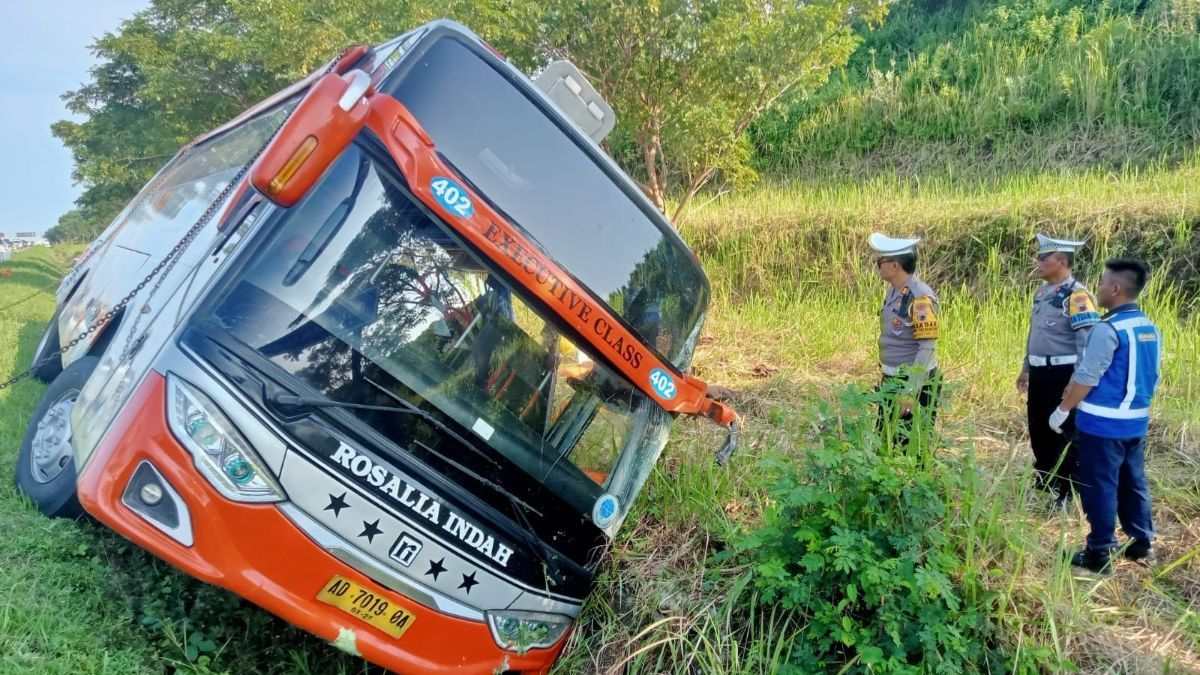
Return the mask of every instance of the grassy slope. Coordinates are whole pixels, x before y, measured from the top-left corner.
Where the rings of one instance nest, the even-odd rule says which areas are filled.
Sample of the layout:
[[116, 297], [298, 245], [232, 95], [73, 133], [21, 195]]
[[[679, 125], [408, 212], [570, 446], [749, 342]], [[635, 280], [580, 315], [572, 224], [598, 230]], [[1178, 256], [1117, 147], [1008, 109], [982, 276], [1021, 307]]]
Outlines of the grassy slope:
[[[0, 393], [0, 557], [0, 673], [10, 675], [107, 673], [115, 675], [174, 672], [215, 673], [364, 673], [380, 672], [226, 593], [185, 576], [95, 523], [45, 519], [12, 486], [13, 465], [31, 413], [46, 387], [28, 379]], [[0, 309], [0, 373], [4, 379], [26, 367], [53, 309], [53, 287], [13, 309]], [[0, 266], [14, 271], [10, 277], [0, 277], [0, 307], [57, 282], [76, 249], [38, 249], [18, 253], [13, 262]]]
[[[91, 672], [137, 672], [146, 660], [144, 641], [137, 639], [127, 601], [106, 575], [106, 562], [80, 524], [42, 519], [14, 490], [11, 479], [16, 450], [26, 430], [28, 418], [45, 387], [35, 382], [25, 381], [0, 394], [0, 471], [6, 478], [0, 482], [0, 594], [0, 672], [86, 673]], [[23, 304], [0, 312], [0, 371], [7, 375], [27, 365], [53, 307], [53, 288]], [[13, 271], [12, 277], [0, 277], [0, 293], [8, 304], [58, 281], [66, 252], [35, 249], [2, 266]]]
[[[793, 185], [722, 200], [695, 214], [683, 235], [694, 244], [714, 284], [715, 304], [695, 366], [700, 377], [732, 386], [747, 423], [746, 447], [729, 469], [715, 469], [709, 456], [720, 440], [708, 425], [682, 422], [616, 554], [607, 584], [592, 606], [594, 624], [562, 673], [633, 658], [634, 672], [681, 672], [698, 663], [702, 671], [769, 672], [770, 656], [781, 649], [781, 619], [745, 611], [754, 595], [736, 584], [744, 580], [743, 562], [715, 566], [710, 556], [732, 534], [754, 524], [765, 503], [755, 461], [768, 452], [802, 453], [810, 405], [853, 383], [869, 385], [876, 376], [876, 306], [883, 287], [873, 276], [864, 240], [870, 230], [926, 233], [931, 239], [924, 266], [943, 297], [944, 331], [938, 354], [955, 391], [941, 426], [947, 453], [974, 452], [987, 481], [980, 501], [989, 512], [982, 522], [955, 536], [974, 545], [978, 568], [1001, 599], [994, 614], [1013, 650], [1049, 648], [1052, 663], [1075, 662], [1088, 672], [1113, 667], [1122, 672], [1200, 669], [1200, 619], [1192, 608], [1200, 604], [1200, 314], [1193, 311], [1198, 297], [1165, 288], [1171, 279], [1160, 273], [1144, 299], [1148, 311], [1161, 323], [1168, 346], [1150, 453], [1150, 476], [1165, 567], [1152, 574], [1126, 565], [1108, 582], [1074, 575], [1057, 563], [1061, 549], [1078, 545], [1087, 529], [1080, 510], [1055, 519], [1040, 512], [1041, 501], [1027, 490], [1030, 455], [1023, 428], [1023, 403], [1013, 388], [1027, 330], [1032, 258], [1027, 242], [1015, 250], [992, 249], [968, 261], [938, 258], [938, 237], [960, 237], [977, 222], [1000, 221], [1016, 232], [1121, 219], [1149, 223], [1192, 220], [1200, 210], [1193, 167], [1154, 175], [1096, 176], [1073, 181], [1019, 179], [989, 190], [883, 181], [833, 190]], [[748, 615], [764, 625], [746, 625]]]
[[755, 124], [752, 132], [761, 169], [803, 176], [808, 181], [839, 183], [848, 176], [859, 178], [881, 171], [912, 175], [949, 170], [959, 177], [992, 177], [1024, 170], [1039, 172], [1176, 165], [1193, 157], [1200, 134], [1200, 77], [1199, 4], [1194, 0], [903, 0], [894, 6], [885, 26], [868, 34], [847, 68], [814, 96], [787, 101]]
[[[882, 289], [869, 267], [865, 238], [871, 230], [924, 236], [922, 272], [942, 292], [945, 329], [938, 353], [955, 392], [941, 426], [947, 453], [975, 453], [984, 479], [984, 517], [955, 532], [973, 572], [983, 574], [996, 598], [993, 614], [1013, 661], [1059, 671], [1076, 664], [1086, 672], [1200, 672], [1200, 439], [1200, 187], [1196, 77], [1200, 55], [1191, 0], [1091, 3], [1074, 0], [918, 0], [899, 6], [884, 28], [867, 39], [845, 74], [812, 99], [783, 105], [752, 130], [764, 183], [697, 209], [682, 229], [714, 282], [714, 305], [695, 367], [700, 377], [731, 386], [747, 423], [746, 444], [734, 466], [718, 470], [709, 457], [720, 438], [704, 423], [682, 422], [621, 542], [563, 673], [607, 669], [625, 662], [632, 672], [771, 672], [804, 622], [755, 605], [744, 559], [718, 565], [711, 555], [757, 521], [766, 504], [756, 460], [770, 453], [799, 456], [812, 435], [811, 407], [846, 386], [870, 385], [876, 376], [875, 311]], [[1028, 488], [1030, 454], [1023, 430], [1023, 401], [1014, 390], [1033, 286], [1030, 240], [1038, 230], [1089, 239], [1078, 275], [1093, 284], [1105, 257], [1133, 252], [1151, 260], [1158, 272], [1145, 304], [1166, 332], [1167, 351], [1150, 452], [1150, 478], [1165, 565], [1151, 574], [1124, 564], [1110, 581], [1074, 575], [1060, 564], [1061, 551], [1078, 545], [1087, 527], [1080, 511], [1048, 518]]]

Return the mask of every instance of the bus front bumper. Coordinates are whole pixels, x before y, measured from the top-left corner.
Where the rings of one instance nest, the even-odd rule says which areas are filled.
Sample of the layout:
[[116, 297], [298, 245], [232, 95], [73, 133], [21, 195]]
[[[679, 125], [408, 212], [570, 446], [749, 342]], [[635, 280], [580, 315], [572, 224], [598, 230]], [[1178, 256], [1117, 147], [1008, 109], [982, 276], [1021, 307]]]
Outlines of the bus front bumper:
[[[78, 478], [78, 493], [83, 509], [110, 528], [192, 576], [232, 592], [287, 621], [372, 662], [400, 673], [546, 673], [560, 652], [566, 638], [550, 649], [532, 650], [522, 655], [502, 650], [495, 643], [486, 624], [445, 615], [383, 587], [326, 552], [301, 532], [275, 505], [238, 503], [225, 498], [196, 470], [192, 456], [175, 438], [166, 424], [165, 379], [152, 370], [126, 406]], [[137, 468], [149, 462], [186, 506], [190, 521], [190, 547], [168, 535], [123, 503], [123, 495]], [[345, 611], [317, 599], [317, 594], [337, 575], [411, 611], [413, 618], [407, 631], [397, 639]]]

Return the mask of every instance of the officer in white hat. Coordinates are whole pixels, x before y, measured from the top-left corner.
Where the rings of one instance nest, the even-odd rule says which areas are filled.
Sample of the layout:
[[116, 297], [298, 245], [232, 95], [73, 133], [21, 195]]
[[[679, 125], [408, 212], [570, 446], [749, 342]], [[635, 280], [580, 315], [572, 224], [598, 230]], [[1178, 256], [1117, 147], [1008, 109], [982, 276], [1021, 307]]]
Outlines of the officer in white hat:
[[1084, 285], [1074, 278], [1072, 270], [1076, 251], [1083, 245], [1082, 241], [1057, 239], [1038, 233], [1037, 272], [1044, 282], [1034, 294], [1027, 348], [1017, 383], [1018, 391], [1027, 395], [1027, 421], [1036, 475], [1036, 486], [1053, 494], [1057, 508], [1065, 508], [1070, 499], [1077, 460], [1073, 446], [1074, 416], [1064, 425], [1062, 434], [1055, 433], [1048, 427], [1048, 420], [1057, 407], [1083, 353], [1089, 331], [1100, 319], [1094, 298]]
[[900, 420], [905, 442], [915, 408], [926, 411], [931, 422], [936, 416], [937, 390], [940, 383], [937, 370], [936, 346], [939, 335], [939, 300], [932, 288], [917, 277], [916, 271], [918, 238], [893, 238], [874, 232], [869, 238], [869, 245], [877, 255], [875, 262], [880, 277], [889, 284], [880, 313], [880, 356], [884, 387], [894, 386], [899, 390], [898, 411], [883, 410], [884, 418], [894, 415]]

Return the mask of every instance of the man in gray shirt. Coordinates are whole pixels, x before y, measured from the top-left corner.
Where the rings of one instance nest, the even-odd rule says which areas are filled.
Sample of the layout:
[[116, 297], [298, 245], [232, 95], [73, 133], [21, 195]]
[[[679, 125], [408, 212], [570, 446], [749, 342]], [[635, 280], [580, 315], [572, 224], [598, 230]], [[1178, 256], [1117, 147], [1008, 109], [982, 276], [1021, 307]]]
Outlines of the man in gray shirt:
[[873, 232], [868, 243], [877, 255], [876, 264], [880, 277], [889, 284], [880, 313], [880, 359], [883, 376], [882, 389], [895, 389], [898, 393], [895, 407], [885, 406], [881, 411], [881, 427], [895, 419], [898, 441], [907, 445], [913, 425], [925, 420], [930, 427], [936, 418], [937, 396], [940, 383], [937, 369], [936, 346], [939, 333], [939, 319], [940, 305], [936, 293], [916, 275], [916, 246], [918, 238], [898, 239]]
[[1093, 296], [1073, 275], [1072, 268], [1076, 251], [1084, 242], [1052, 238], [1038, 233], [1037, 272], [1044, 282], [1034, 295], [1027, 345], [1016, 387], [1020, 393], [1027, 394], [1027, 420], [1036, 476], [1035, 486], [1054, 494], [1056, 509], [1065, 508], [1070, 499], [1077, 460], [1073, 444], [1074, 416], [1065, 423], [1063, 435], [1052, 432], [1047, 423], [1051, 414], [1057, 406], [1083, 352], [1090, 329], [1100, 319]]

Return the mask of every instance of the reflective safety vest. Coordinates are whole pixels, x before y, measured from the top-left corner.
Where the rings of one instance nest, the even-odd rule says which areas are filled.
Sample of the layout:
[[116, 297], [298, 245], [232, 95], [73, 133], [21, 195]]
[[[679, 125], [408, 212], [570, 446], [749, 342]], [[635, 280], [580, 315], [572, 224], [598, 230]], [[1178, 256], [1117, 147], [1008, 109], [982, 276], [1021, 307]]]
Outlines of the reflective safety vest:
[[[1111, 363], [1097, 384], [1079, 405], [1076, 421], [1077, 429], [1094, 436], [1117, 439], [1137, 438], [1145, 435], [1148, 427], [1151, 401], [1160, 376], [1161, 333], [1139, 308], [1135, 307], [1117, 312], [1101, 321], [1117, 333], [1118, 344]], [[1107, 330], [1098, 326], [1093, 331]]]

